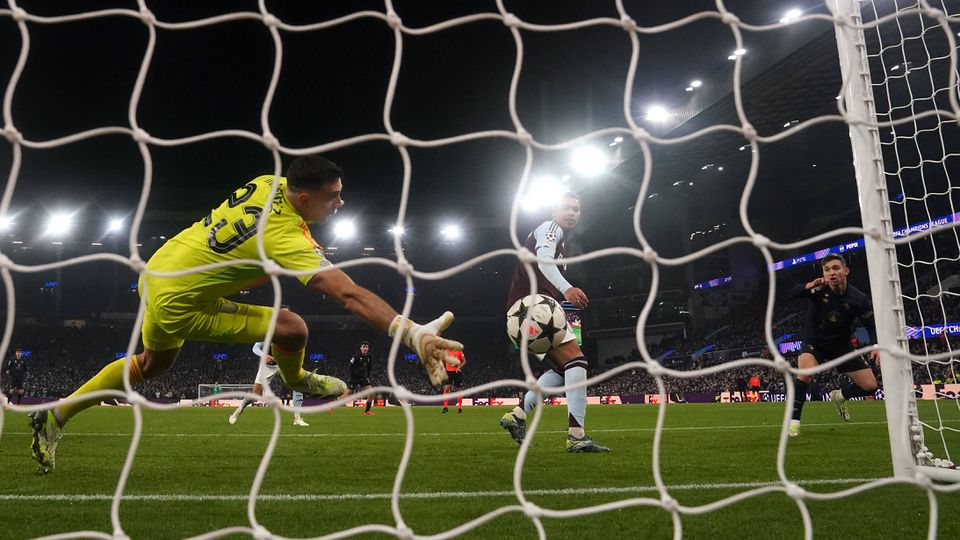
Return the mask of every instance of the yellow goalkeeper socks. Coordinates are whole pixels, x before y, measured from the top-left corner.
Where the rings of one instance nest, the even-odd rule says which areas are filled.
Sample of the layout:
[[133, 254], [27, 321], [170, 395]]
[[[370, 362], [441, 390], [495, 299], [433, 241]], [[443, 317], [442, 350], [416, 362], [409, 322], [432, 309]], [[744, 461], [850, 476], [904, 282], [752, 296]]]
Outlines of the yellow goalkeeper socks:
[[272, 355], [277, 365], [282, 379], [286, 382], [295, 382], [301, 380], [306, 374], [302, 367], [305, 353], [305, 349], [301, 349], [294, 351], [287, 351], [273, 344], [271, 348]]
[[[126, 359], [121, 358], [105, 366], [100, 372], [85, 383], [67, 398], [72, 398], [100, 390], [118, 390], [123, 389], [123, 372]], [[74, 416], [80, 412], [100, 402], [103, 398], [95, 398], [63, 404], [54, 409], [53, 413], [61, 427]], [[144, 380], [136, 354], [130, 364], [130, 381], [132, 386]]]

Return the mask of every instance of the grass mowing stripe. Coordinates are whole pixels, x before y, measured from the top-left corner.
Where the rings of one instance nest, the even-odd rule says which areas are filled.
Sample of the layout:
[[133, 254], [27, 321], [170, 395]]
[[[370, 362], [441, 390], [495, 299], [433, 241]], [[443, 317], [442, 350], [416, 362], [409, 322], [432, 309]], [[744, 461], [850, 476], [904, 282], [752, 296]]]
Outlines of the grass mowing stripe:
[[[374, 493], [362, 494], [350, 493], [348, 494], [262, 494], [257, 497], [261, 501], [318, 501], [391, 499], [391, 493]], [[121, 500], [132, 501], [173, 502], [240, 501], [247, 501], [248, 495], [180, 494], [145, 494], [143, 495], [124, 495]], [[656, 485], [642, 486], [548, 489], [525, 490], [524, 495], [567, 495], [657, 492]], [[114, 496], [110, 494], [58, 494], [40, 495], [0, 494], [0, 501], [58, 501], [73, 502], [96, 501], [112, 501]], [[459, 498], [500, 497], [515, 497], [514, 491], [480, 491], [474, 492], [459, 491], [447, 492], [400, 493], [400, 498], [409, 499]], [[778, 481], [763, 482], [715, 483], [703, 483], [668, 485], [668, 490], [696, 490], [749, 489], [756, 488], [782, 486]], [[842, 479], [816, 479], [795, 481], [801, 485], [828, 485], [868, 483], [881, 478], [844, 478]]]
[[[143, 432], [142, 437], [168, 437], [181, 438], [204, 437], [259, 437], [269, 436], [269, 433], [157, 433]], [[779, 429], [783, 426], [779, 424], [708, 426], [663, 427], [663, 431], [706, 431], [774, 428]], [[407, 434], [401, 432], [387, 433], [281, 433], [279, 437], [324, 437], [328, 438], [349, 437], [402, 437]], [[414, 433], [418, 436], [482, 436], [495, 435], [502, 436], [503, 430], [468, 432], [436, 432]], [[887, 425], [885, 421], [867, 421], [865, 422], [847, 422], [803, 423], [802, 427], [859, 426]], [[128, 437], [133, 433], [93, 432], [75, 432], [65, 431], [64, 436]], [[657, 428], [629, 428], [607, 429], [598, 428], [589, 430], [593, 433], [636, 432], [653, 432]], [[552, 434], [567, 433], [567, 430], [537, 430], [538, 433]], [[8, 431], [3, 435], [31, 435], [33, 432], [19, 431]], [[960, 420], [947, 420], [942, 423], [960, 423]]]

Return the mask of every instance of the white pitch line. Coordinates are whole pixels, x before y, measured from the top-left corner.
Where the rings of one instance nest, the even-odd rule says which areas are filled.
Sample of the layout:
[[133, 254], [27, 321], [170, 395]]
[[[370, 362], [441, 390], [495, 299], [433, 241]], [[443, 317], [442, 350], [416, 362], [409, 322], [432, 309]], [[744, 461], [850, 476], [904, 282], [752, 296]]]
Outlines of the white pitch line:
[[[355, 493], [339, 494], [259, 494], [257, 501], [331, 501], [354, 500], [390, 500], [391, 492], [359, 494]], [[657, 492], [657, 487], [653, 485], [641, 486], [524, 490], [526, 496], [551, 496], [597, 494], [616, 494]], [[248, 500], [248, 495], [189, 494], [141, 494], [122, 496], [123, 501], [180, 502], [243, 501]], [[54, 494], [44, 495], [0, 494], [0, 501], [57, 501], [68, 502], [113, 501], [113, 494]], [[400, 493], [400, 499], [435, 499], [501, 497], [516, 497], [515, 491], [475, 491]], [[689, 491], [735, 489], [750, 489], [783, 486], [779, 481], [763, 482], [711, 483], [680, 484], [667, 486], [668, 491]], [[878, 480], [881, 478], [845, 478], [843, 479], [823, 479], [797, 480], [796, 483], [802, 485], [835, 485], [862, 484]]]
[[[152, 433], [143, 432], [142, 437], [205, 438], [213, 437], [220, 438], [238, 437], [243, 438], [254, 437], [258, 438], [269, 437], [269, 433]], [[407, 433], [399, 432], [383, 433], [281, 433], [279, 437], [321, 437], [325, 438], [404, 437]], [[782, 424], [772, 424], [721, 426], [696, 426], [664, 427], [662, 431], [702, 431], [760, 429], [781, 429]], [[415, 433], [416, 436], [502, 436], [503, 431], [468, 432], [431, 432]], [[882, 421], [867, 421], [865, 422], [852, 422], [804, 423], [803, 427], [857, 426], [887, 425]], [[77, 432], [65, 431], [64, 435], [99, 437], [129, 437], [133, 433], [99, 432]], [[642, 432], [655, 432], [656, 427], [642, 428], [590, 429], [591, 433]], [[2, 435], [31, 435], [33, 432], [19, 431], [8, 431]], [[567, 430], [541, 430], [536, 433], [549, 434], [567, 433]], [[946, 420], [941, 423], [960, 423], [960, 420]]]

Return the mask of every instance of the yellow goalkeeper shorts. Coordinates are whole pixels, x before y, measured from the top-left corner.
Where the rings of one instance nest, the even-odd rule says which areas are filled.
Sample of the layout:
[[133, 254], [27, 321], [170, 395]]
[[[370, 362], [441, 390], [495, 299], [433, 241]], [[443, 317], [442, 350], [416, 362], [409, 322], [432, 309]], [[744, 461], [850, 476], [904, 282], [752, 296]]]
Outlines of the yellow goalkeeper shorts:
[[160, 307], [154, 306], [148, 299], [141, 334], [145, 348], [156, 351], [160, 351], [183, 347], [185, 340], [192, 340], [223, 343], [251, 343], [262, 341], [266, 335], [273, 310], [271, 307], [237, 303], [221, 298], [214, 302], [198, 306], [181, 305]]

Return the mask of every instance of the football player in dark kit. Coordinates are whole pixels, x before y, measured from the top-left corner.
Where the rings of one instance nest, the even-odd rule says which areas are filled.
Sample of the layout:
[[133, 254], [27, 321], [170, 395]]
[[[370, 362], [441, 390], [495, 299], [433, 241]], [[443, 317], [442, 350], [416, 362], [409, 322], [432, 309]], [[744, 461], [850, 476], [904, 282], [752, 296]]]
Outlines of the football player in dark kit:
[[[372, 358], [369, 353], [370, 349], [370, 345], [368, 341], [361, 341], [359, 348], [359, 353], [350, 359], [348, 388], [352, 392], [359, 392], [371, 387], [370, 376]], [[366, 408], [364, 414], [368, 416], [375, 414], [370, 410], [375, 397], [370, 395], [367, 399]]]
[[[871, 300], [866, 294], [847, 283], [849, 270], [842, 256], [829, 253], [821, 262], [823, 275], [811, 282], [794, 286], [791, 292], [794, 297], [806, 300], [806, 306], [803, 349], [798, 360], [798, 367], [802, 369], [812, 368], [855, 350], [851, 342], [855, 320], [859, 319], [869, 332], [872, 343], [876, 343], [876, 333]], [[836, 366], [837, 370], [847, 375], [852, 382], [841, 389], [832, 390], [830, 395], [843, 421], [849, 421], [850, 415], [846, 405], [847, 399], [872, 395], [879, 387], [874, 373], [863, 357], [856, 357]], [[812, 375], [797, 375], [794, 381], [795, 391], [793, 417], [789, 425], [789, 436], [797, 436], [800, 432], [800, 417]], [[869, 356], [874, 362], [878, 361], [880, 351], [872, 350]]]
[[11, 397], [11, 403], [16, 398], [15, 404], [21, 404], [25, 391], [26, 370], [25, 359], [22, 349], [17, 348], [12, 358], [8, 360], [4, 368], [4, 378], [8, 385], [8, 392]]

